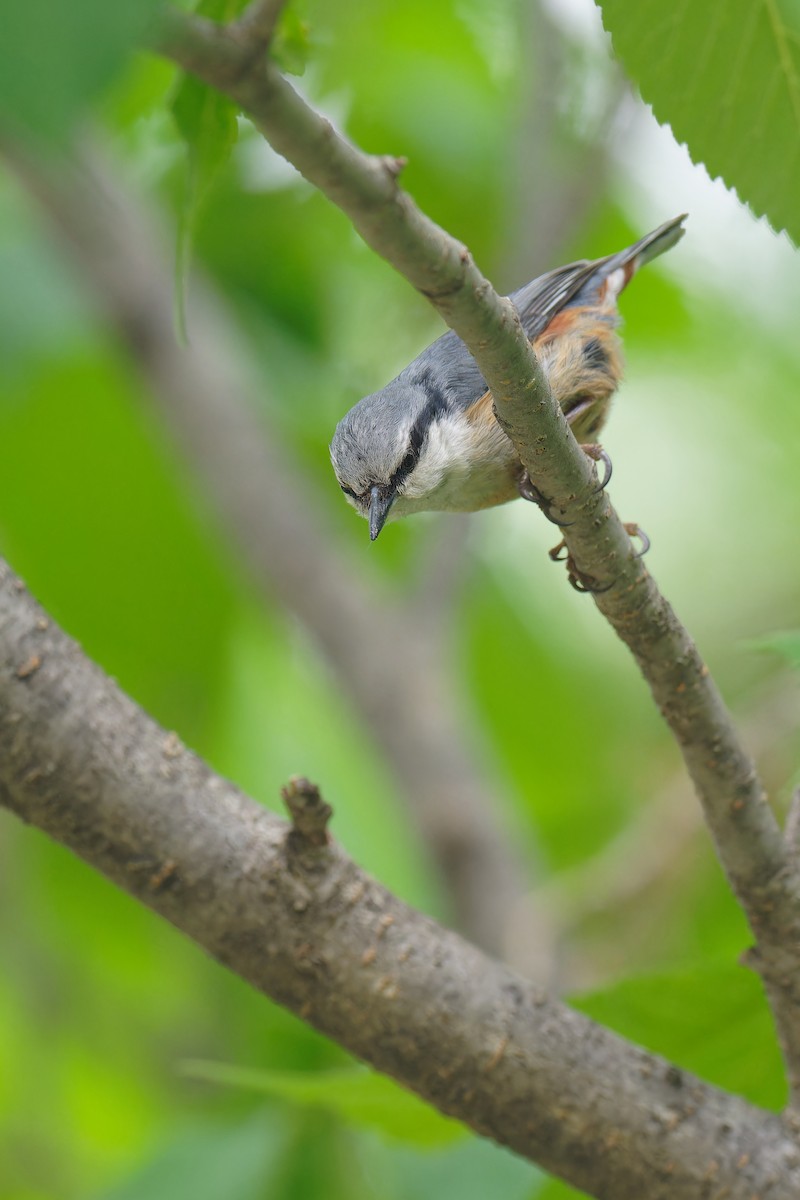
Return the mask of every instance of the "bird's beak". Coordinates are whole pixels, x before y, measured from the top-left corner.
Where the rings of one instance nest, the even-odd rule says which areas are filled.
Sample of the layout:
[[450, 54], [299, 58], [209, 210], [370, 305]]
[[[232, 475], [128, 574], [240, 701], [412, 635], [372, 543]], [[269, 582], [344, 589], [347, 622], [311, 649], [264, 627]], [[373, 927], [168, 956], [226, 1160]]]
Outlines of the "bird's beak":
[[394, 491], [387, 493], [376, 485], [370, 489], [369, 526], [370, 540], [373, 541], [377, 538], [385, 523], [396, 494]]

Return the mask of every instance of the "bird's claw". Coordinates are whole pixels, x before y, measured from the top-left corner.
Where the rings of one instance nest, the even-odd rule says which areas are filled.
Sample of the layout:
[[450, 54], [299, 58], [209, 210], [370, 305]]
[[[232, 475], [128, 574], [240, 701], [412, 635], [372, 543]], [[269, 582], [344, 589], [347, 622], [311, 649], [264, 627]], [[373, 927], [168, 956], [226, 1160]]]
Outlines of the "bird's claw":
[[571, 586], [578, 592], [596, 594], [608, 591], [615, 584], [615, 580], [608, 584], [602, 585], [592, 577], [579, 569], [571, 553], [563, 540], [549, 551], [549, 556], [552, 561], [558, 562], [562, 561], [567, 564], [568, 580]]
[[519, 494], [524, 499], [537, 505], [548, 520], [560, 527], [567, 527], [575, 523], [560, 520], [552, 515], [552, 502], [542, 495], [531, 480], [527, 471], [522, 476], [518, 485]]
[[[519, 482], [518, 489], [521, 497], [537, 505], [548, 520], [560, 527], [567, 527], [575, 523], [561, 520], [552, 515], [553, 502], [544, 497], [531, 480], [527, 470], [522, 476]], [[611, 479], [613, 468], [612, 462], [609, 455], [601, 445], [594, 443], [589, 443], [580, 446], [584, 453], [594, 461], [604, 463], [604, 476], [592, 493], [593, 496], [604, 490]]]
[[638, 538], [642, 544], [642, 548], [633, 556], [637, 559], [642, 558], [649, 550], [651, 546], [651, 542], [648, 536], [635, 522], [625, 523], [624, 527], [630, 538]]
[[587, 456], [591, 458], [594, 462], [602, 462], [604, 466], [604, 476], [602, 480], [594, 490], [592, 494], [596, 494], [604, 490], [607, 486], [612, 476], [613, 468], [611, 458], [601, 445], [594, 443], [582, 444], [581, 448]]

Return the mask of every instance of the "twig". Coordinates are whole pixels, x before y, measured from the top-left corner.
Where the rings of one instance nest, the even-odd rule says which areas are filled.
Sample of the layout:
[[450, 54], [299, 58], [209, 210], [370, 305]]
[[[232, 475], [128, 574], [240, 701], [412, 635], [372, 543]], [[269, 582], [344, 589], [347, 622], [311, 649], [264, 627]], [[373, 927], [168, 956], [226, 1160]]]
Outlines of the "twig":
[[308, 847], [317, 849], [328, 845], [329, 839], [327, 828], [332, 815], [332, 809], [322, 798], [318, 787], [305, 778], [297, 776], [292, 778], [280, 793], [290, 815], [296, 841]]
[[[696, 1079], [574, 1013], [391, 895], [331, 843], [308, 864], [288, 850], [287, 825], [223, 780], [131, 702], [42, 611], [4, 563], [0, 566], [0, 803], [55, 838], [194, 939], [219, 961], [351, 1051], [439, 1107], [603, 1200], [694, 1200], [713, 1191], [727, 1200], [794, 1200], [800, 1192], [800, 1151], [784, 1121]], [[36, 655], [38, 671], [21, 679], [17, 667]]]
[[594, 596], [598, 607], [630, 648], [679, 745], [701, 801], [722, 865], [758, 942], [757, 961], [773, 1011], [787, 1067], [793, 1101], [800, 1106], [800, 868], [789, 856], [753, 764], [738, 740], [732, 721], [694, 644], [636, 555], [628, 535], [605, 493], [597, 493], [595, 472], [572, 436], [509, 301], [500, 299], [472, 262], [467, 250], [423, 215], [397, 186], [396, 174], [383, 159], [363, 155], [305, 103], [268, 61], [231, 77], [232, 47], [216, 53], [225, 31], [202, 20], [170, 12], [152, 44], [156, 49], [238, 101], [272, 145], [349, 216], [361, 236], [429, 299], [468, 346], [493, 394], [497, 416], [539, 491], [573, 522], [564, 534], [573, 563], [607, 590]]

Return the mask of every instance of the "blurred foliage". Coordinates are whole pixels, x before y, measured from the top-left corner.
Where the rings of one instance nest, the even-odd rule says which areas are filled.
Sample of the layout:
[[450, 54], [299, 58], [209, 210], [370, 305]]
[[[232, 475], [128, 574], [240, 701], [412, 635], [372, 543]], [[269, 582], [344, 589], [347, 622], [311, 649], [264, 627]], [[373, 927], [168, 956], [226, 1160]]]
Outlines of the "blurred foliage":
[[103, 0], [83, 0], [74, 4], [55, 4], [50, 0], [6, 0], [0, 15], [0, 42], [2, 46], [2, 70], [0, 74], [0, 108], [6, 128], [16, 134], [55, 144], [72, 136], [76, 120], [124, 69], [132, 47], [140, 37], [160, 0], [116, 0], [112, 5]]
[[[177, 236], [176, 269], [176, 322], [183, 342], [187, 339], [185, 306], [187, 282], [194, 232], [203, 202], [218, 173], [228, 161], [238, 134], [238, 109], [228, 98], [188, 74], [184, 75], [177, 87], [170, 108], [176, 125], [187, 145], [185, 196], [182, 206]], [[221, 22], [232, 21], [239, 16], [243, 7], [243, 0], [201, 0], [196, 10], [199, 15]]]
[[[635, 180], [646, 124], [640, 110], [622, 105], [614, 146], [604, 150], [601, 111], [615, 80], [591, 5], [551, 3], [535, 14], [550, 60], [532, 53], [531, 11], [522, 0], [309, 4], [292, 12], [287, 40], [299, 39], [304, 91], [368, 150], [408, 156], [404, 182], [435, 219], [469, 244], [482, 267], [511, 287], [525, 282], [542, 252], [528, 226], [544, 202], [559, 198], [558, 257], [609, 253], [667, 217], [717, 196], [712, 220], [692, 219], [682, 246], [639, 277], [624, 299], [628, 374], [605, 440], [615, 463], [613, 500], [653, 538], [649, 565], [691, 629], [735, 710], [780, 807], [796, 765], [796, 684], [784, 662], [796, 654], [796, 634], [782, 640], [784, 656], [753, 651], [797, 627], [800, 575], [791, 543], [800, 515], [796, 451], [800, 429], [800, 345], [785, 333], [798, 291], [795, 257], [696, 171], [661, 183], [657, 208], [647, 205]], [[0, 182], [0, 547], [54, 616], [143, 706], [263, 802], [276, 807], [279, 785], [294, 771], [317, 777], [334, 807], [336, 833], [359, 861], [410, 901], [446, 919], [448, 909], [389, 772], [311, 641], [291, 617], [256, 598], [148, 401], [144, 386], [13, 177]], [[246, 987], [59, 848], [4, 816], [0, 822], [0, 1197], [4, 1200], [191, 1197], [405, 1200], [569, 1195], [509, 1154], [471, 1137], [426, 1151], [384, 1136], [344, 1103], [319, 1103], [325, 1080], [353, 1074], [343, 1053]], [[530, 841], [532, 886], [591, 862], [668, 788], [676, 815], [693, 804], [673, 746], [633, 665], [587, 600], [571, 592], [544, 552], [555, 534], [523, 504], [474, 518], [463, 587], [452, 607], [451, 634], [468, 728], [477, 723], [504, 817]], [[195, 258], [237, 314], [263, 385], [262, 412], [286, 440], [311, 486], [327, 497], [340, 543], [400, 592], [416, 584], [442, 523], [422, 518], [390, 527], [375, 546], [337, 491], [326, 456], [333, 424], [360, 395], [382, 385], [440, 329], [412, 291], [357, 241], [345, 219], [303, 183], [243, 122], [235, 146], [230, 113], [203, 169], [202, 202], [192, 210]], [[584, 1010], [684, 1066], [769, 1106], [781, 1104], [782, 1083], [765, 1007], [754, 980], [735, 965], [748, 931], [699, 830], [630, 897], [596, 896], [559, 951]], [[99, 128], [123, 175], [180, 220], [186, 218], [186, 148], [172, 115], [191, 91], [164, 62], [128, 53], [149, 4], [13, 0], [0, 15], [0, 108], [5, 128], [23, 139], [61, 143], [78, 126]], [[231, 1064], [238, 1088], [187, 1078], [181, 1064], [198, 1057]], [[269, 1100], [247, 1085], [251, 1071], [273, 1081]], [[756, 60], [736, 72], [741, 88], [762, 69]], [[196, 89], [188, 122], [199, 133]], [[624, 6], [634, 25], [646, 8]]]

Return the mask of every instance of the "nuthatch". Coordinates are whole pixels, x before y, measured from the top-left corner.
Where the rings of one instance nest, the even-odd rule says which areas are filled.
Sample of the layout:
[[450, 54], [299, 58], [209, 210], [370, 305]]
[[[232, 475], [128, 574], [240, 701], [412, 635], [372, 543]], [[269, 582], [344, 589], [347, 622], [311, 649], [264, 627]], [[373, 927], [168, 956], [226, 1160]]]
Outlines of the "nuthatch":
[[[357, 403], [337, 425], [330, 449], [336, 477], [349, 502], [369, 521], [370, 539], [375, 540], [387, 520], [421, 511], [472, 511], [507, 502], [532, 490], [517, 453], [495, 418], [491, 394], [465, 344], [451, 331], [441, 336], [385, 387]], [[593, 261], [578, 261], [540, 276], [510, 295], [554, 393], [580, 443], [592, 442], [605, 422], [622, 370], [617, 299], [638, 268], [672, 247], [683, 234], [684, 215], [666, 223], [621, 252]]]

